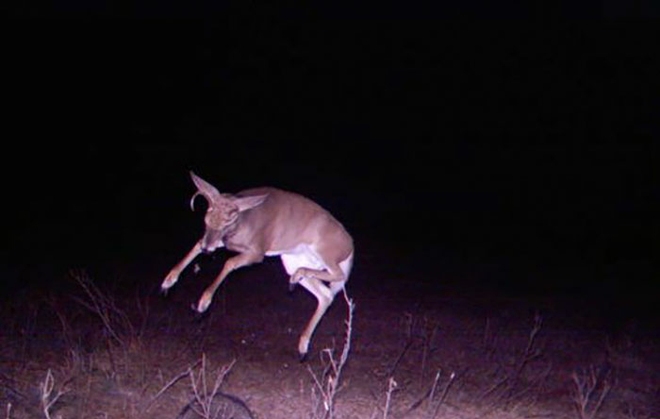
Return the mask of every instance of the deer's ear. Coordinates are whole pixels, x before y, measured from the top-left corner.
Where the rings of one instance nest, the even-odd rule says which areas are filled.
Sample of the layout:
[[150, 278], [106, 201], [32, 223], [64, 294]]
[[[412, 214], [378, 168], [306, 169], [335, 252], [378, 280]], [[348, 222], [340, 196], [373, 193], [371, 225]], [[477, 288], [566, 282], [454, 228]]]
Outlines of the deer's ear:
[[239, 198], [234, 198], [234, 204], [237, 205], [240, 212], [248, 210], [257, 206], [263, 203], [268, 196], [268, 194], [262, 194], [264, 195], [251, 196]]
[[190, 170], [190, 175], [199, 192], [203, 195], [208, 199], [218, 197], [220, 194], [216, 188], [212, 185], [206, 181], [196, 175]]

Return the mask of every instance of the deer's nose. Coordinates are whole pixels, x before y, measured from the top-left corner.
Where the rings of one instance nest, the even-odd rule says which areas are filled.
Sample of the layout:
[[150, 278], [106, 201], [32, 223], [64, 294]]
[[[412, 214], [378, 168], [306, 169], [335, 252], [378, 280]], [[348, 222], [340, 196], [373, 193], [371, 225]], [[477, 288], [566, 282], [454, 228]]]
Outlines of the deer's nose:
[[207, 227], [204, 235], [201, 240], [201, 251], [207, 254], [213, 252], [218, 248], [223, 246], [222, 238], [222, 234], [221, 230], [214, 229], [209, 227]]
[[203, 244], [201, 249], [204, 254], [208, 254], [212, 253], [215, 249], [215, 246], [206, 244]]

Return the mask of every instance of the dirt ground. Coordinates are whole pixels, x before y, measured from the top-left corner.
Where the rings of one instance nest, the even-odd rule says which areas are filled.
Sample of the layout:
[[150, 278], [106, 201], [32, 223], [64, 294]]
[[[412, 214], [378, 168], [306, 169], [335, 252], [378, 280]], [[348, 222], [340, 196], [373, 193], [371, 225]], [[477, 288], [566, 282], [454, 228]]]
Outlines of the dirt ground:
[[[299, 362], [296, 351], [299, 334], [315, 307], [315, 299], [299, 287], [289, 294], [286, 275], [277, 258], [232, 274], [220, 289], [208, 313], [198, 318], [190, 308], [222, 265], [223, 257], [201, 260], [199, 274], [190, 268], [166, 297], [158, 293], [160, 282], [176, 259], [149, 266], [117, 268], [113, 272], [88, 270], [71, 272], [50, 281], [58, 286], [22, 289], [3, 302], [0, 359], [0, 398], [5, 418], [176, 418], [197, 393], [211, 392], [217, 382], [219, 391], [242, 399], [257, 419], [293, 418], [657, 418], [660, 414], [660, 354], [657, 330], [632, 315], [617, 321], [603, 320], [602, 312], [580, 298], [538, 297], [516, 298], [442, 287], [430, 280], [430, 275], [443, 275], [381, 264], [366, 255], [358, 261], [347, 290], [354, 304], [348, 358], [340, 373], [332, 412], [327, 411], [329, 380], [336, 379], [331, 360], [338, 363], [346, 341], [348, 306], [340, 294], [315, 333], [307, 361]], [[237, 414], [216, 417], [242, 417]]]

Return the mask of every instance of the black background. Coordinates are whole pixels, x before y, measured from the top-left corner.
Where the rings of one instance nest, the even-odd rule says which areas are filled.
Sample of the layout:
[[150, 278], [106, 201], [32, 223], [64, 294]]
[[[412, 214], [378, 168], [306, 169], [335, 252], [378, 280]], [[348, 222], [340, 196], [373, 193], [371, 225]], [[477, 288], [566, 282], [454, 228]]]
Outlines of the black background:
[[[444, 272], [481, 267], [475, 289], [500, 289], [508, 292], [623, 297], [636, 301], [652, 301], [658, 279], [653, 264], [657, 250], [655, 168], [659, 110], [657, 35], [652, 22], [564, 21], [543, 24], [520, 20], [369, 21], [357, 19], [272, 22], [273, 10], [265, 8], [218, 20], [16, 20], [4, 27], [3, 126], [3, 268], [6, 286], [51, 282], [70, 267], [91, 265], [138, 266], [144, 263], [165, 274], [202, 232], [201, 213], [190, 213], [187, 202], [194, 190], [187, 171], [192, 170], [227, 193], [265, 184], [293, 190], [315, 199], [339, 218], [355, 237], [359, 264], [361, 253], [396, 271], [416, 270], [419, 280], [443, 284]], [[16, 8], [13, 12], [66, 16], [67, 11], [38, 8], [30, 12]], [[70, 3], [75, 12], [86, 16], [140, 13], [85, 11]], [[148, 12], [170, 14], [164, 5], [154, 9], [142, 5]], [[338, 15], [338, 9], [315, 12]], [[528, 12], [513, 8], [510, 16]]]

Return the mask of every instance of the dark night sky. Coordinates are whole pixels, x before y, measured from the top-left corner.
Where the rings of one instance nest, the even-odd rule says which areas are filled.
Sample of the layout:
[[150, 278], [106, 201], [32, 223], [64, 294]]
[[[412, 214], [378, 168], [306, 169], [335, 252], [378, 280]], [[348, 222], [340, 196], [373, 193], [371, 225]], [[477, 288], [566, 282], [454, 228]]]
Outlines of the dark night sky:
[[[193, 191], [187, 172], [192, 169], [227, 192], [268, 184], [307, 194], [332, 211], [355, 235], [358, 249], [377, 258], [380, 245], [406, 263], [425, 261], [421, 266], [441, 276], [435, 261], [523, 266], [508, 272], [513, 283], [523, 283], [528, 276], [578, 278], [586, 284], [607, 283], [608, 292], [650, 289], [642, 281], [653, 277], [652, 262], [656, 239], [657, 192], [653, 174], [659, 118], [657, 34], [650, 25], [576, 21], [544, 26], [521, 22], [456, 22], [408, 25], [355, 22], [275, 25], [259, 19], [228, 23], [152, 21], [27, 21], [6, 27], [5, 31], [3, 99], [5, 103], [3, 185], [6, 216], [3, 269], [15, 276], [38, 266], [49, 272], [92, 263], [157, 263], [165, 273], [201, 233], [201, 214], [190, 212], [186, 204]], [[558, 282], [555, 290], [568, 288]]]

